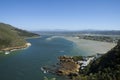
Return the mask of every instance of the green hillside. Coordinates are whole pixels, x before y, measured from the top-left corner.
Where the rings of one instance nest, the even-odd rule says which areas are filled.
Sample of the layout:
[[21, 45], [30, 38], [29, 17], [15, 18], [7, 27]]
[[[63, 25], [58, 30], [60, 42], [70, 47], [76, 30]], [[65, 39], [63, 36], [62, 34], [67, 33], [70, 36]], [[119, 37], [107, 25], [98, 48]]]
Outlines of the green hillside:
[[97, 78], [97, 79], [104, 80], [120, 80], [120, 41], [119, 39], [117, 46], [116, 46], [107, 53], [100, 58], [93, 62], [90, 67], [89, 70], [88, 74], [92, 73], [93, 74], [98, 77]]
[[120, 80], [120, 40], [119, 40], [116, 46], [105, 54], [99, 58], [90, 63], [84, 70], [80, 70], [80, 71], [79, 75], [76, 76], [72, 76], [72, 80]]
[[34, 37], [39, 35], [32, 33], [22, 30], [16, 28], [8, 24], [0, 23], [0, 50], [5, 49], [3, 48], [16, 47], [25, 45], [26, 42], [24, 38], [29, 37]]

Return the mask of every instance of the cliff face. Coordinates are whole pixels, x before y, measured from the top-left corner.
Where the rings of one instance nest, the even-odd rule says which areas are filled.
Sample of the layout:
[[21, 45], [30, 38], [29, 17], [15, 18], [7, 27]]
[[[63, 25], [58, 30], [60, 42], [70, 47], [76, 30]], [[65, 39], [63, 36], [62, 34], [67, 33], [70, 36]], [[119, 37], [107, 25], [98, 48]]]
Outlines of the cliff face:
[[[4, 50], [5, 48], [14, 47], [19, 47], [20, 45], [20, 47], [25, 45], [26, 43], [25, 39], [23, 39], [24, 33], [26, 37], [31, 37], [29, 36], [33, 37], [31, 36], [36, 36], [36, 34], [32, 34], [32, 33], [26, 31], [26, 32], [22, 30], [16, 28], [10, 25], [2, 23], [0, 23], [0, 50]], [[20, 35], [21, 34], [23, 35]], [[30, 35], [31, 34], [33, 35]]]

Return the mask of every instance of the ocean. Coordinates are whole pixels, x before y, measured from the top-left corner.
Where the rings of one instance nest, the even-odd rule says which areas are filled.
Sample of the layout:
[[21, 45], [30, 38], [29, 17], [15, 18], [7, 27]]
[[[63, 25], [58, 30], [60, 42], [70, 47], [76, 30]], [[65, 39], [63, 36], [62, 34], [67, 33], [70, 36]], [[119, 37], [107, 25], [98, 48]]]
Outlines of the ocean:
[[78, 48], [76, 44], [63, 38], [51, 36], [41, 36], [40, 38], [28, 39], [27, 41], [31, 43], [33, 45], [28, 48], [23, 50], [20, 50], [12, 52], [11, 53], [6, 55], [2, 53], [0, 55], [0, 80], [44, 80], [44, 78], [45, 76], [49, 78], [54, 78], [54, 77], [58, 80], [63, 80], [65, 77], [54, 75], [56, 74], [47, 73], [43, 73], [43, 71], [41, 71], [41, 67], [46, 66], [48, 66], [56, 64], [58, 62], [57, 57], [60, 56], [66, 55], [69, 56], [73, 56], [80, 55], [85, 56], [89, 53], [85, 51], [84, 51], [79, 48]]

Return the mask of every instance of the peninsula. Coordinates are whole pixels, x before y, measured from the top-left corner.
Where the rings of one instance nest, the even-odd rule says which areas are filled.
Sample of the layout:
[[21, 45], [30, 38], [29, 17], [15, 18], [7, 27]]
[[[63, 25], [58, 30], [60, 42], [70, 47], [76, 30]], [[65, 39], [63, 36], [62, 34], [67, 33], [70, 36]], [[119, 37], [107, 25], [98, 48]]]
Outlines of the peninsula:
[[26, 41], [25, 38], [33, 37], [37, 37], [40, 35], [33, 33], [23, 30], [16, 28], [8, 24], [2, 23], [0, 23], [0, 51], [2, 52], [11, 51], [23, 48], [25, 48], [31, 45], [31, 44]]

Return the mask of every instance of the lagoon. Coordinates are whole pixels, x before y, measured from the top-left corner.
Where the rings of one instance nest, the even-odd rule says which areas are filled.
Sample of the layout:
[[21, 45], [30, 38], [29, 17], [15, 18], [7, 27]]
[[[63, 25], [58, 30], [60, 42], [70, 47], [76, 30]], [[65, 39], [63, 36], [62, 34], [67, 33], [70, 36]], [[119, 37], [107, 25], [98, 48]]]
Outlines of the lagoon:
[[0, 80], [43, 80], [44, 76], [49, 77], [47, 78], [52, 78], [54, 77], [58, 79], [56, 80], [63, 80], [61, 79], [65, 77], [62, 77], [48, 73], [44, 74], [42, 70], [41, 72], [41, 67], [46, 66], [52, 65], [56, 63], [57, 62], [57, 58], [58, 56], [69, 55], [67, 56], [80, 55], [86, 56], [90, 53], [85, 51], [79, 48], [78, 47], [76, 44], [71, 41], [67, 40], [63, 38], [50, 36], [41, 36], [43, 37], [32, 39], [31, 39], [26, 40], [32, 44], [33, 45], [28, 48], [24, 50], [14, 51], [7, 55], [3, 54], [0, 54]]

